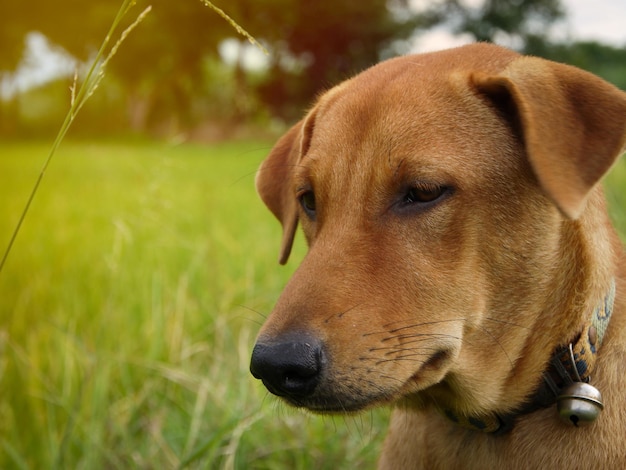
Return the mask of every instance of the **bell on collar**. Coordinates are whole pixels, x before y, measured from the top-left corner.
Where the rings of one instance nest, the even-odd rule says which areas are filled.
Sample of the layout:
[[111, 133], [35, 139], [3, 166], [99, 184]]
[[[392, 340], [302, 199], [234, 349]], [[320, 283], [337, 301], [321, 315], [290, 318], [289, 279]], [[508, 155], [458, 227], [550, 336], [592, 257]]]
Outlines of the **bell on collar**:
[[561, 394], [557, 398], [557, 408], [560, 418], [567, 423], [572, 424], [576, 427], [589, 424], [595, 421], [604, 407], [601, 394], [598, 389], [589, 384], [581, 382], [575, 382], [562, 390]]

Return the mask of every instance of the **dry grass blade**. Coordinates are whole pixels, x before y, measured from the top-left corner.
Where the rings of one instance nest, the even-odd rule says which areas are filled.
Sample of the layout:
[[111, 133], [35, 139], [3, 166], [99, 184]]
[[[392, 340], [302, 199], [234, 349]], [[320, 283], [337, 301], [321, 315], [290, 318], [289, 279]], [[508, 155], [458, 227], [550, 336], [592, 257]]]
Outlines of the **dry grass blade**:
[[121, 44], [132, 30], [140, 23], [152, 7], [146, 8], [130, 26], [123, 33], [107, 54], [108, 46], [113, 35], [119, 26], [123, 18], [134, 4], [136, 0], [125, 0], [121, 6], [83, 82], [77, 90], [77, 74], [71, 89], [71, 98], [70, 107], [39, 174], [9, 241], [0, 263], [0, 273], [2, 273], [5, 264], [17, 236], [28, 212], [53, 156], [67, 133], [78, 113], [87, 100], [93, 95], [104, 75], [106, 65], [115, 54]]
[[201, 0], [206, 6], [210, 8], [214, 11], [231, 25], [237, 32], [243, 36], [252, 44], [259, 48], [264, 54], [269, 55], [269, 53], [266, 48], [259, 43], [254, 37], [245, 30], [223, 11], [208, 0]]

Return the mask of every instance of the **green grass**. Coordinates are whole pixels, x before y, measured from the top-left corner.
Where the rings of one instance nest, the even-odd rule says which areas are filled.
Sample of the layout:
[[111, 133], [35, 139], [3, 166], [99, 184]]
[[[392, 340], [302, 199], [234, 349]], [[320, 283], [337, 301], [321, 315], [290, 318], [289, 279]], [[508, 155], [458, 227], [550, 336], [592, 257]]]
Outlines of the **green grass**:
[[605, 179], [606, 196], [609, 204], [609, 210], [614, 223], [620, 234], [624, 243], [626, 243], [626, 155], [625, 153], [612, 169]]
[[[283, 406], [248, 374], [248, 361], [256, 332], [303, 253], [301, 242], [287, 268], [276, 265], [281, 228], [254, 194], [254, 173], [272, 143], [246, 142], [211, 146], [144, 143], [66, 142], [55, 157], [0, 278], [0, 468], [62, 468], [83, 469], [116, 468], [345, 469], [373, 467], [386, 426], [386, 410], [344, 419], [314, 416]], [[48, 149], [48, 144], [2, 143], [0, 147], [0, 248], [4, 250]], [[626, 162], [622, 161], [610, 176], [609, 199], [622, 232], [626, 234]]]
[[[346, 419], [317, 417], [289, 409], [269, 396], [261, 384], [248, 374], [248, 361], [257, 331], [302, 254], [302, 243], [288, 268], [277, 266], [280, 228], [254, 193], [254, 173], [272, 143], [246, 142], [211, 146], [138, 143], [65, 143], [56, 155], [0, 277], [0, 469], [13, 468], [270, 468], [274, 469], [371, 467], [384, 426], [384, 412]], [[0, 247], [4, 249], [48, 149], [46, 144], [5, 144], [0, 144]]]

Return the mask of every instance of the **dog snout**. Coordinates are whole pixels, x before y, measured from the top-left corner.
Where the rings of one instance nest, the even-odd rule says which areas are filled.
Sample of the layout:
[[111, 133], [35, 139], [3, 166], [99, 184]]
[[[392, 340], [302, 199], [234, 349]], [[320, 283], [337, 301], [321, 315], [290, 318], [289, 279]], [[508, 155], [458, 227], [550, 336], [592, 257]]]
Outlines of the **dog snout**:
[[260, 379], [269, 391], [274, 394], [295, 401], [309, 397], [313, 394], [322, 377], [323, 367], [325, 362], [322, 345], [320, 341], [308, 335], [293, 335], [289, 337], [268, 342], [259, 341], [254, 347], [251, 360], [250, 371], [255, 378]]

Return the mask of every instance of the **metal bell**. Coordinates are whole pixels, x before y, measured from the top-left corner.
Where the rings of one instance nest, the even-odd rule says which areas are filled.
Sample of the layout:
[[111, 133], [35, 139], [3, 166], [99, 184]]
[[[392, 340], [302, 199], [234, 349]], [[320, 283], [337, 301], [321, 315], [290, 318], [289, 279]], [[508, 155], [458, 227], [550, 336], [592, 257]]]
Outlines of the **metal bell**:
[[589, 384], [581, 382], [575, 382], [562, 390], [561, 394], [557, 398], [557, 409], [560, 417], [563, 421], [576, 427], [589, 424], [595, 421], [604, 407], [601, 394], [599, 390]]

